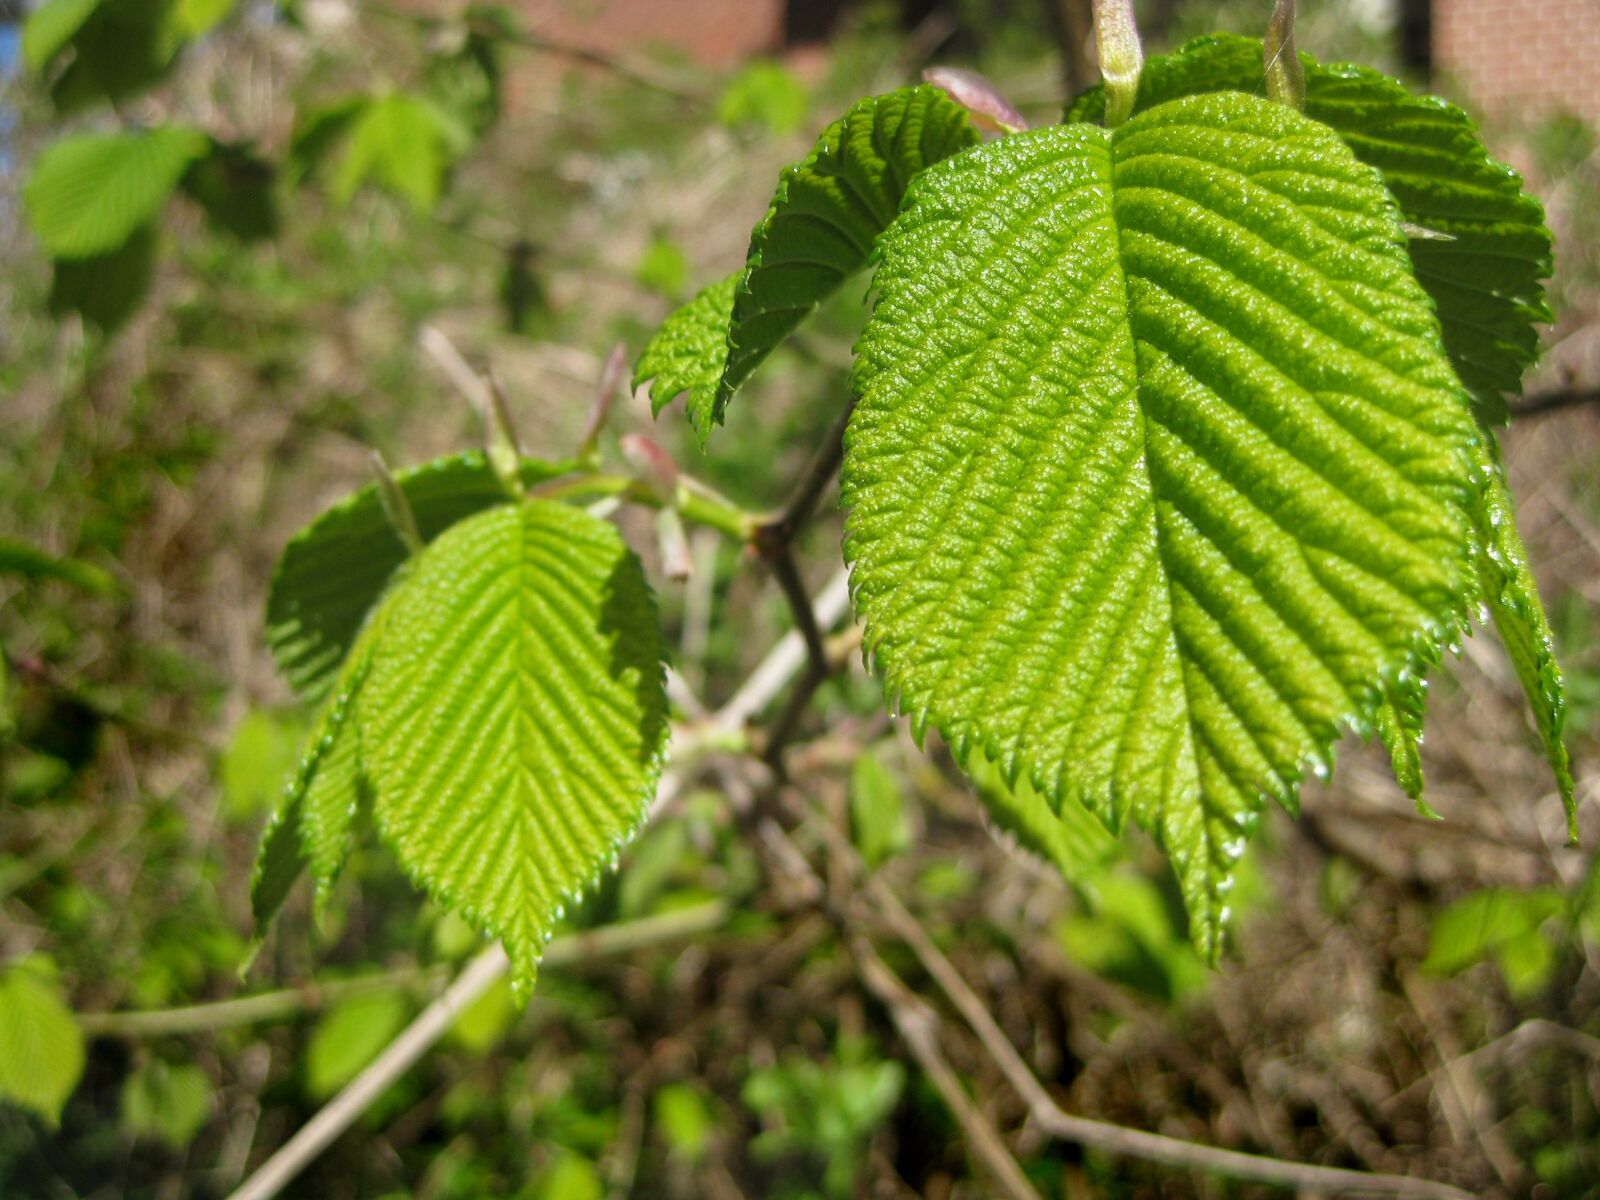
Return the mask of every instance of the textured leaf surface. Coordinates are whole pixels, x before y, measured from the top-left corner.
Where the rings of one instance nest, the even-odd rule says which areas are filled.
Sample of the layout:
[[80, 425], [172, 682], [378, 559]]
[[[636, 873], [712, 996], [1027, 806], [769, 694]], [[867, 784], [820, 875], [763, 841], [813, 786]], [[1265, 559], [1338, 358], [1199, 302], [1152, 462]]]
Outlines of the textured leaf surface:
[[31, 221], [46, 251], [59, 258], [85, 258], [114, 251], [160, 210], [191, 163], [205, 152], [209, 144], [205, 135], [191, 128], [168, 126], [132, 133], [74, 136], [55, 143], [41, 154], [23, 191]]
[[[1471, 119], [1459, 108], [1435, 97], [1416, 96], [1399, 82], [1370, 69], [1347, 64], [1320, 64], [1302, 53], [1307, 89], [1305, 115], [1331, 126], [1362, 161], [1378, 169], [1408, 222], [1446, 237], [1414, 237], [1408, 246], [1415, 273], [1436, 303], [1445, 342], [1458, 376], [1473, 395], [1481, 419], [1502, 424], [1508, 416], [1503, 393], [1519, 391], [1523, 369], [1535, 361], [1540, 347], [1535, 323], [1551, 320], [1542, 287], [1551, 270], [1551, 240], [1539, 199], [1524, 191], [1517, 172], [1490, 157]], [[1170, 55], [1148, 61], [1142, 74], [1136, 111], [1174, 98], [1226, 89], [1264, 95], [1262, 44], [1258, 39], [1221, 35], [1196, 40]], [[1068, 120], [1099, 120], [1105, 105], [1098, 87], [1078, 98], [1068, 112]]]
[[[289, 542], [273, 574], [266, 616], [266, 640], [280, 668], [294, 689], [313, 701], [326, 693], [365, 619], [395, 569], [407, 558], [406, 550], [385, 517], [374, 486], [368, 484], [326, 511]], [[425, 542], [464, 517], [507, 499], [482, 452], [447, 457], [396, 473]], [[527, 461], [523, 465], [523, 481], [532, 484], [565, 472], [574, 464]]]
[[702, 289], [693, 299], [672, 313], [649, 340], [636, 365], [632, 382], [635, 391], [651, 381], [652, 412], [657, 414], [680, 395], [686, 395], [689, 411], [712, 411], [726, 356], [727, 334], [739, 272]]
[[527, 989], [552, 926], [633, 834], [653, 794], [667, 733], [663, 651], [654, 603], [638, 563], [613, 527], [571, 507], [536, 501], [491, 509], [456, 524], [429, 546], [389, 605], [381, 643], [357, 705], [364, 763], [374, 787], [374, 811], [380, 829], [409, 873], [442, 903], [459, 910], [482, 931], [505, 940], [518, 988]]
[[1420, 672], [1413, 672], [1385, 688], [1383, 699], [1376, 712], [1375, 728], [1389, 756], [1395, 779], [1405, 793], [1416, 805], [1421, 815], [1435, 819], [1439, 815], [1424, 800], [1424, 775], [1420, 752], [1426, 704], [1426, 682]]
[[37, 1111], [52, 1125], [58, 1122], [63, 1106], [79, 1081], [85, 1063], [82, 1032], [63, 1000], [47, 961], [31, 957], [0, 971], [0, 1100], [9, 1100]]
[[983, 754], [1027, 778], [1056, 805], [1084, 803], [1114, 826], [1131, 812], [1172, 854], [1201, 950], [1216, 953], [1233, 868], [1266, 795], [1292, 805], [1304, 768], [1325, 772], [1340, 725], [1371, 726], [1384, 684], [1415, 666], [1460, 621], [1469, 585], [1467, 508], [1475, 427], [1381, 182], [1328, 129], [1284, 107], [1231, 93], [1182, 99], [1147, 110], [1113, 132], [1083, 123], [1021, 133], [953, 158], [920, 176], [882, 244], [878, 302], [858, 350], [843, 476], [847, 555], [867, 648], [914, 727], [936, 724], [962, 760]]
[[769, 211], [753, 231], [745, 268], [738, 281], [726, 336], [726, 355], [715, 392], [691, 388], [688, 414], [703, 443], [713, 426], [722, 422], [728, 400], [772, 350], [848, 278], [866, 265], [877, 237], [895, 216], [909, 181], [922, 169], [979, 142], [980, 135], [965, 112], [940, 89], [924, 85], [864, 99], [824, 131], [808, 158], [784, 170]]
[[1492, 444], [1486, 443], [1477, 447], [1477, 467], [1486, 483], [1475, 511], [1478, 545], [1476, 561], [1481, 592], [1529, 704], [1567, 815], [1569, 839], [1576, 842], [1577, 834], [1574, 782], [1564, 738], [1566, 703], [1564, 679], [1555, 657], [1554, 640], [1514, 517], [1514, 510], [1503, 467]]

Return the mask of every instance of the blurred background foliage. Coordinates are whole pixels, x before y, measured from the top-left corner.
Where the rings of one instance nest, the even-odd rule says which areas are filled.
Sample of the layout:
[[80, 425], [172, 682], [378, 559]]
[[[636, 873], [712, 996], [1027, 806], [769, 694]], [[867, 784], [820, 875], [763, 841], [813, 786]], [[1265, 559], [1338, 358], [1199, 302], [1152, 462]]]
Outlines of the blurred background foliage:
[[[829, 36], [710, 66], [683, 50], [597, 51], [552, 40], [513, 6], [296, 0], [52, 0], [5, 34], [0, 132], [0, 839], [0, 1194], [13, 1198], [222, 1196], [385, 1046], [478, 942], [464, 922], [427, 905], [375, 847], [358, 851], [320, 924], [302, 894], [250, 968], [246, 883], [256, 835], [296, 757], [306, 723], [260, 645], [266, 580], [289, 534], [364, 478], [368, 449], [410, 464], [474, 441], [473, 416], [417, 344], [434, 325], [505, 387], [531, 453], [570, 453], [609, 346], [637, 347], [670, 307], [737, 264], [778, 171], [857, 96], [902, 84], [933, 59], [984, 69], [1032, 121], [1051, 121], [1088, 61], [1068, 3], [832, 4]], [[979, 807], [940, 747], [915, 748], [860, 667], [818, 694], [800, 785], [925, 924], [1070, 1111], [1278, 1156], [1450, 1179], [1483, 1196], [1600, 1197], [1600, 895], [1593, 796], [1600, 717], [1600, 419], [1594, 405], [1559, 404], [1512, 427], [1506, 452], [1566, 665], [1588, 852], [1568, 852], [1509, 667], [1489, 642], [1470, 642], [1436, 680], [1426, 763], [1440, 826], [1417, 819], [1369, 748], [1348, 747], [1335, 783], [1309, 792], [1300, 822], [1274, 813], [1239, 894], [1238, 945], [1215, 973], [1194, 958], [1168, 869], [1139, 842], [1041, 845], [1021, 808], [1003, 829]], [[526, 1012], [494, 989], [295, 1186], [294, 1194], [450, 1198], [981, 1196], [988, 1194], [936, 1092], [908, 1066], [885, 1015], [860, 995], [829, 924], [772, 892], [721, 794], [698, 791], [645, 832], [569, 926], [580, 929], [672, 913], [717, 913], [715, 931], [622, 955], [552, 964]], [[776, 504], [839, 409], [860, 297], [850, 289], [772, 361], [703, 457], [672, 408], [655, 427], [641, 398], [622, 414], [743, 506]], [[1600, 369], [1600, 165], [1593, 126], [1578, 114], [1496, 112], [1488, 135], [1545, 199], [1558, 240], [1550, 362], [1529, 393], [1592, 392]], [[679, 671], [706, 698], [726, 696], [787, 624], [766, 579], [711, 538], [694, 543], [695, 576], [660, 593]], [[1041, 1196], [1254, 1196], [1255, 1189], [1085, 1154], [1023, 1129], [1015, 1150]], [[1301, 48], [1406, 71], [1402, 4], [1307, 3]], [[1264, 2], [1152, 0], [1141, 14], [1152, 49], [1216, 28], [1257, 32]], [[1005, 1130], [1025, 1113], [975, 1045], [949, 1052], [983, 1110]], [[813, 585], [836, 569], [838, 525], [831, 511], [806, 540]], [[1075, 864], [1068, 888], [1037, 854]]]

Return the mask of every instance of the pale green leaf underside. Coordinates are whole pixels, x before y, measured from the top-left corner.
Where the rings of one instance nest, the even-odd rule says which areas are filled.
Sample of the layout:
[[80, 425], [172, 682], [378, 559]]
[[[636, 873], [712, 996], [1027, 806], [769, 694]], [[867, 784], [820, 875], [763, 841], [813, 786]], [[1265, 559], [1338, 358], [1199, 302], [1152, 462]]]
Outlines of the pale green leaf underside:
[[0, 971], [0, 1101], [8, 1100], [39, 1112], [53, 1127], [81, 1076], [85, 1059], [82, 1034], [48, 970], [27, 959]]
[[[808, 158], [783, 170], [770, 209], [753, 230], [745, 267], [739, 275], [720, 341], [709, 342], [702, 326], [722, 301], [721, 284], [712, 285], [667, 321], [664, 345], [653, 341], [645, 354], [659, 365], [640, 361], [635, 378], [641, 383], [675, 362], [671, 375], [657, 378], [652, 394], [656, 412], [677, 395], [688, 391], [687, 413], [703, 444], [714, 425], [722, 423], [728, 401], [760, 363], [845, 280], [866, 266], [877, 237], [895, 216], [908, 183], [921, 169], [977, 143], [980, 135], [965, 112], [937, 88], [922, 85], [864, 99], [823, 132]], [[703, 348], [713, 356], [692, 367], [682, 356]]]
[[644, 817], [668, 734], [662, 646], [654, 603], [638, 563], [613, 527], [578, 510], [544, 500], [490, 509], [453, 525], [427, 548], [385, 609], [385, 627], [367, 680], [356, 700], [362, 763], [373, 789], [373, 809], [380, 831], [410, 875], [436, 898], [506, 944], [518, 986], [527, 989], [553, 924], [615, 855]]
[[188, 127], [166, 126], [138, 132], [68, 137], [50, 146], [39, 157], [23, 192], [32, 223], [47, 252], [58, 258], [79, 259], [114, 251], [160, 210], [191, 163], [205, 152], [210, 143], [204, 134]]
[[360, 733], [354, 718], [356, 700], [367, 678], [385, 623], [387, 605], [379, 605], [364, 624], [311, 728], [299, 767], [286, 786], [283, 797], [263, 835], [252, 879], [252, 910], [259, 937], [274, 918], [304, 865], [310, 866], [319, 911], [324, 908], [349, 850], [354, 819], [363, 798], [366, 782], [362, 767]]
[[1080, 804], [1062, 804], [1057, 811], [1021, 774], [1009, 785], [998, 766], [980, 755], [969, 755], [965, 767], [996, 825], [1016, 838], [1024, 848], [1047, 859], [1075, 887], [1092, 891], [1093, 874], [1117, 856], [1120, 844], [1101, 821]]
[[[374, 486], [368, 484], [326, 511], [288, 542], [273, 575], [266, 614], [266, 640], [280, 669], [293, 687], [308, 701], [324, 697], [370, 611], [395, 569], [406, 559], [406, 549], [385, 517]], [[396, 473], [425, 542], [468, 515], [507, 499], [482, 451], [443, 458]], [[575, 464], [524, 461], [522, 472], [524, 483], [536, 483], [571, 470]]]
[[868, 650], [914, 723], [938, 725], [961, 759], [978, 752], [1027, 777], [1056, 804], [1084, 803], [1114, 826], [1131, 812], [1172, 854], [1201, 951], [1216, 953], [1233, 865], [1267, 795], [1292, 805], [1303, 769], [1328, 763], [1342, 724], [1371, 725], [1383, 685], [1420, 660], [1460, 621], [1466, 593], [1472, 414], [1442, 348], [1430, 301], [1412, 276], [1393, 205], [1378, 180], [1328, 129], [1284, 107], [1235, 94], [1186, 98], [1146, 111], [1112, 133], [1083, 123], [1018, 134], [958, 156], [920, 176], [881, 245], [878, 303], [859, 347], [843, 475], [847, 555]]
[[1475, 558], [1481, 594], [1528, 701], [1566, 812], [1570, 840], [1577, 841], [1574, 782], [1563, 734], [1566, 714], [1565, 683], [1555, 657], [1554, 640], [1521, 537], [1516, 527], [1513, 505], [1503, 469], [1492, 443], [1485, 442], [1476, 449], [1476, 465], [1486, 482], [1475, 514], [1479, 552]]
[[690, 301], [672, 313], [655, 332], [638, 359], [632, 380], [635, 391], [651, 381], [652, 413], [657, 414], [677, 397], [685, 394], [690, 411], [711, 411], [726, 357], [727, 333], [740, 272], [735, 273], [701, 290]]
[[[1436, 303], [1445, 344], [1459, 377], [1473, 395], [1481, 419], [1502, 424], [1508, 416], [1503, 394], [1519, 392], [1523, 369], [1535, 362], [1540, 346], [1536, 323], [1551, 320], [1542, 287], [1551, 270], [1551, 238], [1539, 199], [1524, 191], [1517, 172], [1490, 157], [1471, 119], [1459, 108], [1435, 97], [1416, 96], [1400, 83], [1366, 67], [1321, 63], [1301, 54], [1306, 76], [1306, 115], [1335, 129], [1362, 161], [1380, 170], [1406, 221], [1449, 237], [1413, 239], [1408, 247], [1415, 273]], [[1183, 96], [1226, 89], [1265, 94], [1261, 40], [1218, 34], [1191, 42], [1172, 54], [1151, 59], [1140, 76], [1139, 109]], [[1103, 112], [1103, 94], [1096, 88], [1078, 98], [1068, 112], [1068, 120], [1098, 120]]]

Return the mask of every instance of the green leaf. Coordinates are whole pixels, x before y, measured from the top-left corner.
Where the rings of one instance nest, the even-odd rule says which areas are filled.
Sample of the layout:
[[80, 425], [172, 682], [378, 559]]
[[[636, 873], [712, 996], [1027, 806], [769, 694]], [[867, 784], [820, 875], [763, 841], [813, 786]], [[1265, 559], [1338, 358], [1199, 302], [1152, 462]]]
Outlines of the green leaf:
[[453, 1041], [471, 1053], [482, 1055], [492, 1049], [500, 1042], [518, 1014], [508, 982], [502, 977], [471, 1004], [464, 1009], [451, 1027], [450, 1036]]
[[178, 1150], [187, 1147], [209, 1118], [213, 1102], [213, 1089], [210, 1079], [201, 1068], [191, 1065], [173, 1067], [158, 1059], [152, 1059], [138, 1068], [125, 1079], [121, 1094], [121, 1116], [123, 1125], [134, 1135], [159, 1138]]
[[121, 590], [115, 579], [101, 568], [76, 559], [55, 556], [29, 542], [0, 535], [0, 575], [14, 575], [30, 581], [53, 580], [64, 582], [85, 592], [102, 596], [115, 595]]
[[161, 81], [169, 72], [186, 40], [175, 14], [179, 0], [101, 0], [69, 37], [73, 56], [51, 83], [50, 95], [58, 113], [64, 116], [107, 101], [116, 104], [130, 100]]
[[136, 231], [157, 215], [191, 163], [205, 152], [210, 142], [200, 131], [180, 126], [160, 126], [140, 132], [73, 136], [55, 142], [39, 156], [23, 192], [31, 222], [46, 250], [57, 258], [80, 259], [108, 253], [121, 247]]
[[1053, 930], [1065, 954], [1098, 975], [1151, 994], [1169, 1003], [1205, 987], [1209, 975], [1183, 936], [1181, 915], [1172, 912], [1156, 882], [1128, 868], [1101, 874], [1087, 891], [1092, 898], [1089, 913], [1075, 913], [1063, 918]]
[[213, 142], [205, 155], [193, 164], [182, 180], [183, 191], [199, 204], [214, 227], [244, 242], [259, 241], [276, 235], [279, 223], [276, 194], [274, 190], [276, 173], [273, 165], [245, 145]]
[[1475, 448], [1476, 466], [1484, 483], [1474, 509], [1477, 540], [1475, 560], [1481, 593], [1529, 704], [1567, 815], [1569, 842], [1576, 845], [1578, 835], [1574, 782], [1563, 734], [1566, 716], [1564, 679], [1555, 657], [1554, 639], [1516, 523], [1511, 497], [1491, 434]]
[[314, 1098], [323, 1100], [349, 1082], [389, 1044], [405, 1023], [409, 1009], [404, 995], [397, 990], [388, 989], [349, 996], [335, 1004], [319, 1021], [307, 1048], [305, 1064], [307, 1092]]
[[297, 716], [262, 708], [252, 708], [237, 725], [219, 762], [218, 775], [222, 796], [222, 811], [231, 819], [249, 819], [274, 806], [283, 789], [283, 780], [292, 774], [299, 762], [299, 747], [306, 733], [306, 723]]
[[0, 971], [0, 1100], [9, 1100], [38, 1112], [52, 1127], [58, 1122], [62, 1109], [82, 1075], [85, 1060], [83, 1036], [56, 983], [50, 961], [36, 954]]
[[346, 203], [363, 183], [375, 183], [408, 201], [417, 212], [429, 212], [435, 206], [452, 162], [465, 151], [471, 140], [467, 129], [436, 105], [423, 98], [400, 91], [373, 97], [354, 114], [349, 127], [348, 142], [330, 186], [334, 198]]
[[654, 1121], [673, 1153], [687, 1162], [694, 1163], [702, 1159], [716, 1130], [716, 1121], [699, 1089], [690, 1084], [670, 1083], [658, 1088], [652, 1099]]
[[28, 16], [22, 32], [21, 45], [24, 60], [29, 69], [39, 71], [47, 67], [69, 43], [99, 6], [102, 0], [46, 0]]
[[235, 7], [237, 0], [175, 0], [170, 18], [179, 34], [186, 39], [196, 39], [208, 33], [229, 16]]
[[970, 756], [965, 766], [995, 825], [1014, 836], [1022, 846], [1056, 866], [1069, 884], [1087, 894], [1093, 894], [1096, 872], [1117, 857], [1120, 843], [1095, 814], [1078, 803], [1062, 803], [1058, 811], [1020, 774], [1009, 786], [997, 765], [980, 756]]
[[587, 1158], [570, 1151], [563, 1151], [555, 1163], [541, 1174], [533, 1193], [537, 1200], [602, 1200], [606, 1188], [597, 1169]]
[[[1360, 160], [1378, 169], [1407, 222], [1439, 236], [1415, 236], [1408, 245], [1415, 273], [1437, 306], [1444, 342], [1458, 375], [1474, 397], [1480, 419], [1495, 425], [1508, 419], [1504, 393], [1520, 391], [1522, 371], [1536, 360], [1540, 343], [1535, 323], [1552, 319], [1543, 295], [1543, 282], [1550, 275], [1552, 243], [1539, 199], [1524, 191], [1517, 172], [1490, 157], [1471, 119], [1459, 108], [1435, 97], [1416, 96], [1399, 82], [1370, 69], [1348, 64], [1320, 64], [1302, 53], [1307, 89], [1305, 115], [1334, 128]], [[1147, 61], [1141, 74], [1137, 110], [1196, 93], [1234, 90], [1263, 95], [1265, 90], [1261, 40], [1218, 34], [1193, 41], [1172, 54]], [[1105, 104], [1097, 87], [1081, 95], [1068, 110], [1068, 120], [1099, 120]]]
[[867, 867], [871, 870], [907, 848], [910, 838], [900, 783], [869, 751], [858, 756], [852, 770], [849, 800], [852, 838]]
[[1426, 972], [1449, 976], [1493, 955], [1508, 944], [1528, 938], [1539, 938], [1539, 927], [1562, 910], [1565, 901], [1558, 890], [1542, 887], [1523, 891], [1493, 888], [1472, 893], [1439, 913], [1431, 924], [1428, 952], [1421, 966]]
[[[320, 700], [330, 686], [365, 620], [393, 573], [407, 559], [407, 551], [385, 517], [375, 486], [368, 484], [325, 512], [288, 542], [273, 574], [266, 613], [266, 639], [278, 665], [292, 686], [307, 700]], [[464, 518], [507, 499], [482, 451], [447, 457], [394, 473], [426, 542]], [[522, 481], [531, 485], [571, 470], [575, 464], [526, 461], [523, 466]]]
[[385, 629], [356, 708], [364, 765], [373, 783], [376, 823], [410, 875], [443, 905], [462, 911], [484, 934], [504, 939], [519, 992], [530, 988], [544, 943], [556, 922], [638, 828], [654, 790], [667, 734], [662, 643], [652, 596], [637, 562], [613, 527], [574, 508], [538, 500], [488, 509], [453, 526], [426, 549], [386, 609]]
[[807, 117], [808, 99], [805, 87], [795, 75], [781, 64], [770, 60], [757, 60], [744, 67], [725, 87], [717, 101], [717, 120], [732, 129], [754, 126], [771, 135], [783, 136], [798, 130]]
[[962, 762], [985, 755], [1038, 788], [1056, 808], [1084, 803], [1115, 829], [1131, 813], [1172, 855], [1201, 953], [1217, 954], [1234, 866], [1268, 795], [1292, 807], [1304, 770], [1326, 773], [1340, 727], [1371, 728], [1384, 685], [1419, 667], [1460, 625], [1467, 596], [1473, 418], [1441, 346], [1429, 299], [1412, 276], [1392, 200], [1331, 131], [1285, 107], [1233, 93], [1182, 99], [1147, 110], [1112, 132], [1082, 123], [1010, 135], [931, 168], [912, 185], [901, 216], [880, 242], [879, 301], [858, 347], [842, 481], [855, 603], [866, 624], [865, 645], [917, 732], [936, 724]]
[[264, 934], [305, 864], [310, 866], [319, 914], [325, 906], [349, 850], [353, 823], [367, 786], [355, 713], [357, 699], [368, 678], [398, 583], [383, 603], [376, 606], [361, 629], [338, 674], [335, 688], [323, 703], [312, 726], [303, 755], [262, 838], [252, 879], [252, 910], [258, 937]]
[[738, 282], [727, 332], [726, 357], [715, 394], [691, 388], [688, 414], [703, 444], [714, 424], [722, 423], [728, 400], [773, 349], [848, 278], [867, 264], [877, 238], [897, 213], [908, 183], [924, 168], [977, 143], [981, 137], [966, 113], [940, 89], [924, 85], [864, 99], [824, 131], [808, 158], [784, 170], [769, 211], [753, 231], [745, 268]]
[[672, 313], [655, 332], [637, 361], [632, 386], [637, 390], [653, 380], [651, 389], [652, 411], [657, 415], [678, 396], [687, 394], [689, 411], [709, 411], [714, 402], [726, 353], [726, 336], [740, 275], [736, 273], [701, 290], [690, 301]]
[[50, 314], [58, 319], [71, 312], [79, 313], [86, 322], [107, 334], [115, 332], [132, 317], [148, 293], [154, 273], [154, 263], [158, 235], [153, 221], [135, 231], [119, 248], [107, 254], [81, 259], [58, 259], [54, 261], [52, 282], [47, 304]]
[[1385, 686], [1383, 698], [1376, 712], [1375, 724], [1377, 733], [1389, 756], [1396, 781], [1424, 818], [1439, 819], [1439, 814], [1424, 800], [1424, 776], [1420, 753], [1426, 702], [1426, 681], [1420, 671], [1413, 671]]

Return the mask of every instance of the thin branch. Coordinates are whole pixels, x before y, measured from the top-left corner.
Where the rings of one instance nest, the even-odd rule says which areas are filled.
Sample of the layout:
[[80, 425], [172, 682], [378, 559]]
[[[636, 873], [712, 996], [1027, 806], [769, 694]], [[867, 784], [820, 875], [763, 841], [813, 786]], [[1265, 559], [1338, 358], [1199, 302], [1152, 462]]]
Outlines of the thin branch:
[[832, 671], [824, 637], [802, 579], [791, 546], [786, 544], [771, 561], [772, 571], [784, 595], [806, 648], [810, 670], [826, 675]]
[[[437, 988], [449, 974], [448, 964], [403, 968], [208, 1003], [156, 1010], [79, 1013], [75, 1019], [88, 1036], [139, 1038], [188, 1035], [292, 1018], [349, 997], [401, 987]], [[720, 899], [656, 917], [609, 925], [553, 939], [546, 948], [540, 965], [544, 968], [558, 968], [709, 931], [726, 923], [730, 909]]]
[[1121, 1155], [1175, 1167], [1332, 1195], [1384, 1195], [1443, 1200], [1471, 1200], [1468, 1192], [1435, 1181], [1321, 1166], [1218, 1148], [1073, 1115], [1063, 1111], [1022, 1058], [986, 1006], [883, 880], [866, 872], [859, 855], [844, 834], [807, 803], [806, 813], [816, 817], [831, 854], [843, 857], [864, 880], [865, 893], [898, 937], [910, 948], [972, 1030], [984, 1048], [1026, 1104], [1033, 1122], [1054, 1136], [1110, 1154]]
[[1538, 393], [1527, 397], [1519, 404], [1512, 406], [1510, 410], [1513, 418], [1519, 419], [1548, 413], [1564, 409], [1600, 403], [1600, 390], [1566, 390]]
[[[759, 714], [807, 660], [808, 652], [804, 639], [798, 630], [790, 630], [774, 647], [763, 662], [719, 711], [731, 728], [741, 727]], [[842, 570], [835, 574], [815, 600], [813, 608], [817, 624], [823, 628], [830, 628], [843, 618], [849, 607], [848, 574]]]
[[840, 467], [843, 456], [843, 436], [854, 407], [853, 397], [842, 408], [824, 439], [819, 446], [783, 508], [760, 523], [751, 538], [759, 553], [770, 561], [781, 551], [791, 546], [800, 531], [813, 515], [823, 493]]
[[967, 1142], [1012, 1200], [1040, 1200], [1039, 1194], [1027, 1179], [1002, 1137], [966, 1093], [939, 1045], [939, 1018], [929, 1006], [903, 983], [865, 938], [857, 936], [848, 943], [861, 981], [885, 1006], [906, 1045], [961, 1127]]

